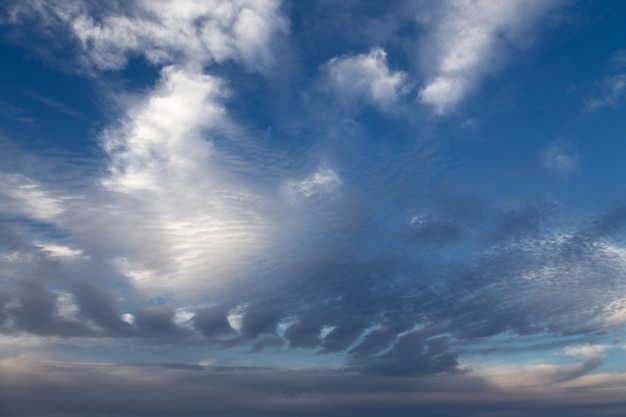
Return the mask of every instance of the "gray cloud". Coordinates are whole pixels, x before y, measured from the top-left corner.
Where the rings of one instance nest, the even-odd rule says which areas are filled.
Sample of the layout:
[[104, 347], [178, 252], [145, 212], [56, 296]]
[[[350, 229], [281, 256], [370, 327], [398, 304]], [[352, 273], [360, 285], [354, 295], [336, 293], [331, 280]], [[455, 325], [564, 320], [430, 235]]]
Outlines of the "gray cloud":
[[143, 307], [136, 311], [134, 315], [136, 325], [139, 331], [143, 333], [149, 337], [153, 336], [161, 338], [180, 337], [185, 335], [186, 331], [178, 326], [174, 321], [174, 310], [169, 306], [161, 305]]
[[288, 327], [285, 331], [284, 335], [290, 346], [295, 348], [300, 347], [308, 348], [317, 347], [321, 344], [321, 339], [320, 334], [322, 330], [321, 324], [316, 320], [309, 320], [305, 317], [299, 319]]
[[364, 371], [380, 375], [405, 376], [412, 376], [445, 372], [453, 372], [457, 370], [457, 360], [458, 352], [451, 350], [448, 341], [448, 337], [442, 336], [430, 338], [426, 337], [418, 330], [399, 337], [395, 345], [387, 352], [363, 359], [355, 359], [351, 363], [363, 368]]
[[16, 293], [19, 304], [15, 307], [8, 309], [15, 321], [15, 325], [16, 329], [42, 335], [46, 335], [57, 334], [65, 336], [76, 336], [88, 332], [83, 324], [77, 321], [62, 319], [58, 314], [58, 310], [55, 295], [37, 281], [27, 280], [18, 282]]
[[[207, 307], [183, 306], [190, 314], [188, 327], [175, 319], [178, 310], [171, 304], [121, 308], [110, 293], [96, 285], [78, 282], [68, 286], [64, 293], [74, 297], [75, 311], [69, 315], [61, 312], [63, 299], [39, 280], [22, 281], [14, 292], [4, 287], [4, 333], [22, 331], [43, 335], [150, 339], [183, 346], [209, 342], [223, 348], [245, 345], [251, 354], [268, 349], [306, 349], [323, 354], [344, 352], [347, 364], [362, 372], [389, 375], [416, 375], [456, 371], [463, 348], [488, 341], [489, 337], [512, 333], [521, 337], [562, 335], [592, 337], [611, 330], [610, 322], [599, 320], [612, 314], [604, 307], [619, 298], [622, 290], [623, 260], [611, 240], [617, 238], [626, 218], [621, 205], [583, 224], [577, 232], [560, 235], [542, 233], [542, 226], [554, 210], [540, 205], [520, 205], [504, 211], [495, 211], [490, 225], [483, 225], [483, 249], [472, 251], [456, 262], [438, 261], [439, 249], [430, 249], [427, 259], [408, 242], [393, 250], [367, 254], [367, 261], [343, 244], [343, 239], [366, 241], [380, 235], [371, 231], [357, 229], [354, 234], [334, 237], [332, 249], [319, 251], [317, 256], [297, 257], [272, 269], [275, 279], [264, 281], [264, 287], [235, 287], [223, 297], [223, 303]], [[241, 327], [232, 327], [228, 315], [238, 309]], [[133, 325], [122, 320], [121, 311], [132, 313]], [[286, 320], [288, 324], [283, 332], [278, 327]], [[464, 240], [457, 242], [465, 249]]]
[[367, 327], [367, 322], [360, 320], [353, 320], [355, 321], [340, 324], [336, 326], [324, 337], [322, 345], [323, 347], [322, 353], [339, 352], [346, 350], [350, 346], [361, 336]]
[[[326, 369], [283, 371], [259, 368], [201, 368], [172, 364], [160, 366], [128, 366], [45, 363], [25, 366], [18, 360], [9, 365], [6, 361], [2, 364], [3, 372], [10, 372], [12, 377], [0, 382], [0, 412], [4, 415], [31, 417], [49, 415], [70, 416], [106, 414], [114, 416], [174, 415], [184, 417], [207, 413], [231, 416], [256, 416], [261, 415], [284, 416], [374, 416], [384, 412], [399, 416], [413, 416], [417, 407], [424, 416], [452, 416], [471, 417], [488, 413], [506, 417], [515, 417], [529, 414], [547, 416], [562, 413], [583, 417], [591, 408], [597, 416], [610, 415], [622, 406], [619, 388], [624, 379], [588, 381], [582, 386], [562, 384], [545, 386], [540, 390], [517, 390], [508, 388], [480, 375], [471, 374], [416, 378], [384, 378]], [[599, 387], [612, 388], [598, 397]], [[434, 341], [430, 348], [436, 350]]]
[[84, 283], [77, 283], [74, 288], [74, 294], [82, 316], [87, 319], [93, 320], [95, 324], [114, 335], [121, 335], [128, 334], [130, 330], [130, 325], [122, 320], [119, 313], [115, 307], [115, 301], [112, 296], [102, 289], [92, 284]]
[[195, 314], [192, 320], [195, 327], [198, 330], [207, 337], [212, 338], [235, 335], [235, 331], [231, 327], [227, 319], [228, 310], [218, 306], [200, 308]]

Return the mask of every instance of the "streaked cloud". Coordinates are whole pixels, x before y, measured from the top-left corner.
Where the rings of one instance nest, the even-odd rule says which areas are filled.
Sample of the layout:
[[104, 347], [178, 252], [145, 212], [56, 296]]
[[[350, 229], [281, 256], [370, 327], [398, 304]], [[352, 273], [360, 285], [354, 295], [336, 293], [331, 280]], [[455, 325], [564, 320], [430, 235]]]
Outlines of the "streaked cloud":
[[560, 0], [536, 1], [529, 2], [519, 1], [496, 2], [483, 0], [445, 1], [433, 22], [433, 32], [429, 40], [434, 45], [429, 48], [433, 63], [429, 80], [419, 93], [420, 101], [432, 107], [435, 114], [442, 115], [451, 111], [472, 92], [478, 87], [484, 77], [492, 74], [504, 66], [516, 49], [531, 42], [535, 37], [535, 32], [548, 12], [564, 3]]
[[620, 74], [604, 78], [599, 84], [600, 94], [591, 98], [585, 100], [586, 109], [593, 110], [608, 106], [616, 106], [618, 103], [626, 93], [626, 74]]

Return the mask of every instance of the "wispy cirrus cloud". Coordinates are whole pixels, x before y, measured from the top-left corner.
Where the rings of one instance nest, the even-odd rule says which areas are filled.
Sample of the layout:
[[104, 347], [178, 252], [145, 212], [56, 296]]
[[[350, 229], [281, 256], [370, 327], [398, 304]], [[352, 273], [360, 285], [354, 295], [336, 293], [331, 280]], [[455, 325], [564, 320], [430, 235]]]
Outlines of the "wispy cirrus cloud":
[[607, 75], [600, 80], [596, 82], [598, 92], [592, 96], [583, 101], [587, 110], [594, 110], [609, 106], [617, 106], [619, 102], [626, 94], [626, 73], [623, 71], [626, 67], [626, 51], [621, 50], [614, 53], [610, 60], [610, 66], [614, 74]]

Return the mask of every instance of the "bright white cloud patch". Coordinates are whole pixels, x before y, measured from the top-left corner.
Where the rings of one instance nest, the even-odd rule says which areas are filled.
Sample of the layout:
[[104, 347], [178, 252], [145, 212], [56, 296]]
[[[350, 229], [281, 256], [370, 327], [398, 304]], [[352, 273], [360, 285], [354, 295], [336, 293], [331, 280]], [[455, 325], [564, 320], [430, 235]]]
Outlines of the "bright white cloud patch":
[[16, 21], [38, 15], [46, 25], [53, 28], [59, 25], [70, 28], [79, 41], [83, 51], [82, 58], [97, 68], [107, 70], [124, 68], [131, 56], [143, 54], [152, 62], [159, 64], [169, 64], [182, 61], [203, 64], [233, 59], [243, 62], [251, 68], [261, 71], [267, 70], [272, 64], [271, 43], [277, 36], [288, 33], [289, 25], [280, 10], [280, 3], [275, 0], [238, 0], [234, 1], [216, 0], [207, 1], [195, 0], [170, 1], [164, 0], [131, 2], [119, 7], [108, 7], [102, 5], [98, 13], [94, 13], [94, 6], [85, 1], [75, 0], [64, 2], [30, 2], [17, 5], [11, 11], [12, 20]]
[[79, 309], [75, 301], [74, 296], [70, 293], [62, 291], [56, 291], [55, 294], [57, 298], [57, 303], [58, 313], [61, 317], [68, 318], [74, 318]]
[[[124, 121], [121, 128], [107, 131], [104, 138], [104, 148], [112, 155], [111, 178], [105, 181], [107, 188], [121, 192], [147, 190], [159, 190], [167, 183], [184, 185], [195, 180], [211, 181], [211, 178], [204, 178], [206, 161], [213, 155], [212, 143], [202, 138], [202, 131], [218, 124], [223, 120], [224, 110], [217, 100], [225, 94], [220, 81], [213, 77], [175, 67], [166, 67], [163, 71], [163, 79], [161, 84], [144, 102], [130, 110], [128, 119]], [[176, 193], [176, 188], [172, 187], [171, 191]]]
[[207, 129], [216, 129], [227, 121], [218, 99], [225, 93], [219, 79], [183, 68], [168, 67], [163, 70], [163, 78], [160, 84], [146, 100], [130, 110], [120, 128], [108, 130], [104, 137], [104, 145], [111, 158], [110, 175], [103, 180], [103, 186], [117, 197], [116, 206], [109, 214], [109, 224], [123, 225], [115, 235], [128, 255], [117, 263], [140, 289], [152, 292], [172, 292], [179, 296], [199, 296], [205, 289], [233, 278], [235, 265], [242, 266], [260, 246], [269, 226], [260, 208], [263, 204], [263, 197], [220, 165], [223, 158], [207, 137]]
[[327, 78], [328, 88], [333, 95], [337, 95], [340, 100], [347, 104], [368, 103], [384, 110], [388, 110], [397, 103], [401, 96], [406, 92], [407, 75], [403, 72], [390, 70], [387, 61], [387, 56], [384, 50], [380, 48], [374, 48], [367, 54], [334, 58], [323, 67]]
[[442, 115], [450, 111], [472, 91], [484, 76], [498, 69], [502, 63], [512, 45], [526, 43], [533, 38], [532, 34], [540, 18], [548, 11], [563, 2], [562, 0], [530, 1], [519, 0], [501, 1], [479, 0], [445, 1], [435, 24], [434, 32], [431, 38], [434, 64], [431, 78], [419, 93], [420, 101], [431, 106], [436, 114]]

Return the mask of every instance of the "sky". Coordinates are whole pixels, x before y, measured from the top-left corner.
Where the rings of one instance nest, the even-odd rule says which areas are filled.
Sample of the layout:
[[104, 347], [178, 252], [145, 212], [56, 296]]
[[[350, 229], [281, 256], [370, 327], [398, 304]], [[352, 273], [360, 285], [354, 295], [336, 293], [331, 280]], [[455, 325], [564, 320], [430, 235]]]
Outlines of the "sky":
[[387, 0], [134, 0], [25, 0], [0, 4], [0, 417], [225, 417], [412, 416], [436, 417], [611, 416], [626, 414], [626, 163], [626, 3], [616, 0]]

